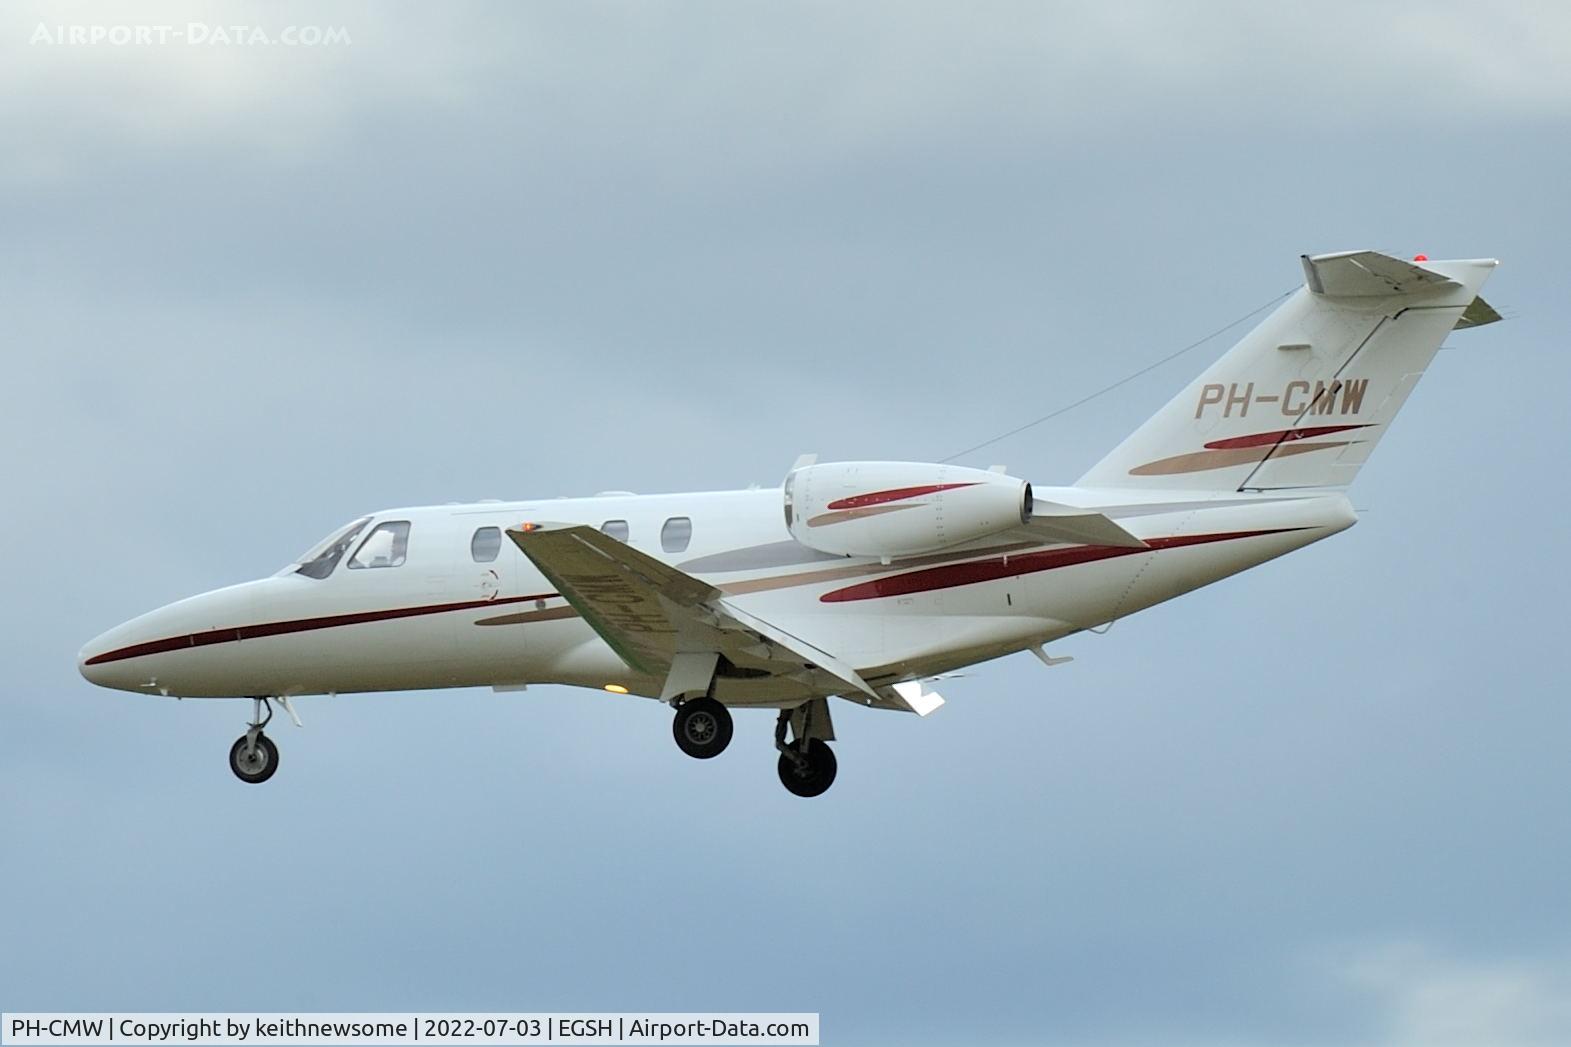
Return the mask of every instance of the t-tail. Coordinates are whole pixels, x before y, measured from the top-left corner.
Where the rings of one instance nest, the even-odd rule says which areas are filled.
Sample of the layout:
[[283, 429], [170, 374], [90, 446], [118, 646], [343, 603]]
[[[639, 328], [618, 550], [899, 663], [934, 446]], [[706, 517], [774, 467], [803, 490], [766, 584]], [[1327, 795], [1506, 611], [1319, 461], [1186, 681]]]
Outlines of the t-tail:
[[1079, 480], [1082, 487], [1246, 491], [1340, 488], [1350, 485], [1452, 329], [1485, 325], [1501, 318], [1477, 293], [1498, 262], [1492, 259], [1409, 262], [1368, 250], [1302, 257], [1306, 283], [1218, 361]]

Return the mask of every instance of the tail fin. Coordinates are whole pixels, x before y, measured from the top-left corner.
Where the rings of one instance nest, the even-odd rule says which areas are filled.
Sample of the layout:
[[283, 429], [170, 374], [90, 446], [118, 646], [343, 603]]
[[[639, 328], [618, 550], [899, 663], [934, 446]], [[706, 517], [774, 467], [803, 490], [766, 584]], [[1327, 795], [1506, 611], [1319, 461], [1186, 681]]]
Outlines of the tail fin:
[[1349, 485], [1451, 330], [1492, 322], [1500, 317], [1476, 293], [1498, 262], [1491, 260], [1424, 261], [1421, 265], [1365, 250], [1302, 258], [1307, 283], [1188, 387], [1079, 480], [1079, 486], [1165, 488], [1222, 491], [1344, 487]]

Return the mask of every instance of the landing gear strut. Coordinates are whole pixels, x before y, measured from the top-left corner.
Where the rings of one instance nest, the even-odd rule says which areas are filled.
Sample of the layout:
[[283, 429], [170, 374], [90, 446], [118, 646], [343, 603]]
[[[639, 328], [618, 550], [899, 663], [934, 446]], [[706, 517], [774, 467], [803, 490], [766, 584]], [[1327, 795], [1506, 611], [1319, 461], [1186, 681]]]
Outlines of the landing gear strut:
[[[277, 769], [279, 757], [276, 745], [263, 733], [263, 729], [271, 719], [273, 711], [271, 704], [266, 698], [253, 698], [254, 710], [253, 719], [244, 735], [237, 739], [230, 751], [229, 759], [231, 770], [240, 780], [249, 784], [259, 784], [271, 778]], [[263, 717], [264, 706], [267, 713]]]
[[[797, 796], [810, 797], [821, 795], [833, 784], [837, 771], [837, 761], [826, 740], [815, 731], [813, 722], [814, 702], [798, 710], [781, 710], [775, 732], [775, 746], [781, 754], [778, 763], [779, 778], [787, 790]], [[797, 737], [788, 743], [786, 739], [788, 725]]]
[[733, 723], [731, 715], [724, 705], [712, 697], [704, 696], [685, 701], [678, 706], [673, 723], [673, 732], [677, 745], [689, 756], [700, 759], [708, 759], [718, 755], [726, 749], [733, 735]]

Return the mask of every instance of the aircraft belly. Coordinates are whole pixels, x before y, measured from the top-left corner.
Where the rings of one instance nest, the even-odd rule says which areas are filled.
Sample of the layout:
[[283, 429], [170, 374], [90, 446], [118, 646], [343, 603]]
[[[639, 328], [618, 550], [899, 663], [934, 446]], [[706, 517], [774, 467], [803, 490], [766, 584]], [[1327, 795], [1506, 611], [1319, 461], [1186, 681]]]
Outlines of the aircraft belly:
[[1240, 504], [1157, 518], [1146, 527], [1153, 551], [1046, 572], [1029, 580], [1032, 590], [1025, 603], [1037, 613], [1084, 628], [1092, 628], [1188, 592], [1307, 545], [1345, 529], [1356, 520], [1344, 496], [1336, 495], [1264, 505]]

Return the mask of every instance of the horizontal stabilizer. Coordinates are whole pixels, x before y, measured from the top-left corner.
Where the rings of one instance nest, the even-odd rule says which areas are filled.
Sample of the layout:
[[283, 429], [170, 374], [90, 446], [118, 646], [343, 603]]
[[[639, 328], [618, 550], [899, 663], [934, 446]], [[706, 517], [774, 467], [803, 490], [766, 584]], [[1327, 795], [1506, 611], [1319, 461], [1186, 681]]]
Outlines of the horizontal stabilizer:
[[1404, 295], [1449, 289], [1460, 285], [1440, 273], [1401, 259], [1371, 251], [1353, 251], [1302, 257], [1307, 287], [1314, 293], [1336, 297], [1366, 297]]
[[1037, 501], [1033, 507], [1031, 519], [1021, 527], [1013, 529], [1012, 533], [1029, 537], [1039, 541], [1124, 548], [1148, 548], [1147, 544], [1104, 514], [1078, 507], [1048, 502]]
[[1454, 329], [1458, 330], [1482, 326], [1502, 320], [1501, 315], [1481, 297], [1475, 297], [1455, 325]]

